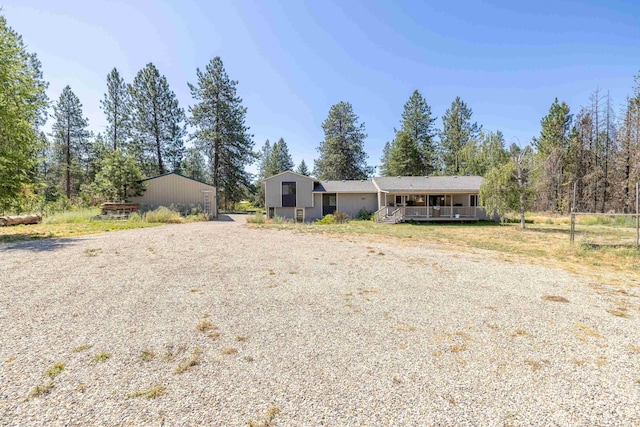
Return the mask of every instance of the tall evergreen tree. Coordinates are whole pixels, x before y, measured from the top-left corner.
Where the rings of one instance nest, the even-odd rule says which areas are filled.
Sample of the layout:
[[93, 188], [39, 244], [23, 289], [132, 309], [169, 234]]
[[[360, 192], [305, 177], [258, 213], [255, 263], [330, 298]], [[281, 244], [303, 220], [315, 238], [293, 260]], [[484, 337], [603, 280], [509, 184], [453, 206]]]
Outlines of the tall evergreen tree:
[[444, 173], [448, 175], [457, 175], [461, 173], [463, 169], [462, 161], [463, 151], [465, 147], [468, 143], [477, 139], [482, 128], [476, 123], [471, 121], [472, 111], [460, 97], [456, 97], [452, 103], [450, 108], [446, 110], [445, 114], [442, 118], [443, 122], [443, 128], [440, 134], [441, 145], [440, 148], [442, 159], [444, 166]]
[[617, 165], [619, 169], [619, 179], [618, 179], [620, 191], [619, 196], [621, 203], [620, 209], [626, 212], [633, 212], [635, 208], [635, 201], [634, 186], [636, 182], [640, 181], [640, 74], [636, 78], [637, 87], [635, 96], [627, 99], [619, 134], [620, 151], [617, 157]]
[[415, 138], [409, 132], [401, 131], [397, 133], [389, 154], [389, 164], [386, 173], [393, 176], [413, 176], [422, 175], [425, 169], [421, 157], [420, 151]]
[[325, 137], [318, 148], [320, 155], [315, 162], [314, 174], [318, 179], [327, 180], [365, 179], [374, 172], [372, 167], [366, 165], [367, 155], [364, 151], [364, 140], [367, 136], [364, 123], [358, 124], [358, 117], [353, 111], [352, 105], [347, 102], [341, 102], [332, 106], [327, 117], [322, 126], [324, 131]]
[[[436, 168], [436, 149], [435, 138], [436, 134], [435, 125], [436, 117], [432, 116], [431, 108], [417, 89], [412, 94], [409, 100], [405, 103], [402, 115], [402, 122], [400, 131], [406, 133], [411, 139], [417, 148], [418, 160], [421, 166], [419, 171], [414, 172], [415, 175], [428, 175], [433, 173]], [[409, 159], [403, 159], [402, 163], [414, 163]]]
[[533, 145], [537, 151], [538, 160], [542, 165], [539, 171], [539, 195], [538, 206], [540, 210], [567, 211], [568, 205], [565, 168], [569, 143], [569, 134], [572, 118], [568, 105], [564, 102], [559, 103], [557, 97], [550, 108], [549, 112], [541, 121], [541, 130], [540, 137], [533, 140]]
[[44, 123], [46, 116], [47, 99], [45, 91], [48, 85], [42, 78], [41, 65], [36, 56], [28, 52], [19, 34], [9, 27], [4, 16], [0, 15], [0, 212], [9, 208], [17, 198], [24, 186], [33, 182], [35, 175], [31, 173], [38, 163], [37, 146], [42, 150], [38, 127]]
[[249, 127], [245, 124], [246, 108], [242, 106], [242, 100], [236, 93], [237, 81], [230, 80], [220, 57], [216, 57], [209, 62], [203, 72], [197, 68], [198, 85], [189, 84], [192, 96], [198, 102], [190, 108], [191, 114], [190, 123], [195, 129], [193, 135], [197, 148], [201, 150], [208, 159], [213, 185], [222, 190], [225, 204], [239, 202], [250, 186], [250, 175], [244, 168], [255, 160], [253, 137], [249, 132]]
[[58, 101], [54, 106], [54, 122], [52, 132], [60, 170], [63, 174], [64, 188], [65, 195], [69, 198], [77, 194], [83, 179], [84, 172], [83, 167], [87, 162], [89, 147], [88, 142], [91, 135], [88, 129], [88, 119], [83, 117], [82, 104], [70, 87], [66, 86], [63, 90]]
[[384, 146], [382, 155], [380, 161], [380, 165], [378, 168], [378, 172], [380, 176], [386, 176], [390, 175], [389, 172], [389, 167], [391, 151], [391, 145], [389, 141], [387, 141]]
[[180, 108], [176, 95], [170, 88], [165, 76], [160, 75], [159, 70], [150, 62], [137, 73], [132, 85], [130, 85], [132, 130], [134, 135], [133, 150], [135, 156], [143, 166], [143, 170], [148, 174], [162, 174], [168, 171], [178, 169], [184, 152], [185, 116], [184, 110]]
[[271, 169], [269, 171], [269, 176], [270, 176], [286, 171], [293, 170], [294, 164], [290, 154], [286, 143], [283, 138], [280, 138], [273, 146], [272, 148], [269, 165]]
[[130, 111], [130, 95], [124, 80], [120, 75], [117, 69], [115, 67], [107, 76], [107, 91], [100, 103], [109, 124], [106, 131], [106, 136], [114, 150], [125, 146], [129, 140], [131, 132]]
[[181, 173], [186, 176], [196, 180], [204, 182], [206, 179], [206, 163], [201, 151], [194, 147], [188, 147], [186, 150], [182, 165]]
[[261, 149], [257, 154], [258, 168], [258, 178], [263, 179], [268, 177], [272, 175], [273, 166], [271, 166], [272, 154], [272, 146], [268, 138]]
[[309, 176], [310, 176], [311, 173], [304, 159], [303, 158], [296, 171], [296, 172], [302, 175]]

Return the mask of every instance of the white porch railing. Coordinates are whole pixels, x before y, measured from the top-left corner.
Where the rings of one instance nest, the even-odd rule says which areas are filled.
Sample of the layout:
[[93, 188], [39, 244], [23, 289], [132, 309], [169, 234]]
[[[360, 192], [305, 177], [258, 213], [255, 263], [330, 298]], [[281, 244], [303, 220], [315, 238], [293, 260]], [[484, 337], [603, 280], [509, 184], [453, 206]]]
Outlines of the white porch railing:
[[433, 218], [435, 219], [440, 218], [442, 219], [451, 218], [457, 219], [462, 218], [478, 218], [481, 207], [465, 206], [461, 206], [425, 207], [420, 207], [410, 206], [404, 207], [384, 207], [376, 212], [376, 222], [386, 218], [391, 217], [395, 222], [399, 222], [403, 220]]

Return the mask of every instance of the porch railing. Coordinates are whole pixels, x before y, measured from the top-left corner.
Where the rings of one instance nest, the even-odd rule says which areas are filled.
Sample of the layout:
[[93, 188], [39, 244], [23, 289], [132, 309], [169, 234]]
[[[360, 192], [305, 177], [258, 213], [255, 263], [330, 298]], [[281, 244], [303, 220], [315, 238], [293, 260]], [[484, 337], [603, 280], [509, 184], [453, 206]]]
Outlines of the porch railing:
[[376, 220], [379, 221], [386, 217], [391, 217], [396, 222], [403, 220], [431, 218], [440, 218], [444, 219], [449, 218], [478, 218], [480, 213], [481, 207], [465, 206], [452, 206], [434, 207], [420, 207], [410, 206], [404, 207], [384, 207], [376, 212]]

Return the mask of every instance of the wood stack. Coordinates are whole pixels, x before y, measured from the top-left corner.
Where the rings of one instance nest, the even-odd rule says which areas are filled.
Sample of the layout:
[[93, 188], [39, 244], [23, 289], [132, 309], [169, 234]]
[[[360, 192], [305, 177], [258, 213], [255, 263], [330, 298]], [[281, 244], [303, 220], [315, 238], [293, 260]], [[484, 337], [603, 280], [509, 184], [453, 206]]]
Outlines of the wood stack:
[[23, 224], [36, 224], [40, 223], [42, 219], [42, 215], [25, 215], [21, 216], [4, 216], [0, 217], [0, 226], [11, 226]]
[[101, 214], [100, 216], [104, 219], [124, 219], [128, 218], [130, 214], [139, 210], [139, 204], [129, 203], [106, 202], [101, 205]]

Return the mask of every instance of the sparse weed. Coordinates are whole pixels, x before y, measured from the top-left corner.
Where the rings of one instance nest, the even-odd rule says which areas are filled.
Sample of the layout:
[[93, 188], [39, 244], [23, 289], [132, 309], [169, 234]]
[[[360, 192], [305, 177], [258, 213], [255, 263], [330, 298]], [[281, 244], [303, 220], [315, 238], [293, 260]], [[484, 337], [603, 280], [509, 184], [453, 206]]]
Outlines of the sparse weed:
[[146, 362], [150, 361], [155, 357], [155, 353], [150, 350], [146, 349], [141, 352], [140, 357], [141, 360]]
[[56, 363], [46, 371], [45, 371], [43, 375], [48, 377], [52, 379], [56, 377], [59, 374], [65, 369], [65, 363], [61, 362], [56, 362]]
[[265, 417], [260, 420], [256, 421], [252, 420], [247, 424], [247, 427], [275, 427], [275, 417], [281, 412], [280, 408], [276, 407], [270, 407], [267, 411]]
[[85, 344], [76, 347], [71, 350], [75, 353], [77, 353], [87, 351], [93, 347], [93, 345], [89, 344]]
[[149, 389], [135, 392], [127, 394], [128, 399], [129, 398], [144, 397], [148, 399], [154, 399], [165, 394], [167, 389], [163, 386], [158, 385]]
[[102, 352], [97, 354], [92, 358], [93, 363], [94, 362], [99, 362], [103, 363], [107, 360], [112, 356], [110, 353]]
[[197, 330], [204, 332], [210, 330], [214, 330], [218, 327], [208, 320], [204, 320], [200, 321], [197, 326]]
[[192, 352], [191, 356], [182, 363], [175, 369], [174, 374], [180, 374], [185, 372], [195, 366], [200, 364], [200, 352], [199, 348], [195, 348]]
[[232, 355], [237, 353], [237, 349], [233, 348], [227, 348], [225, 349], [224, 349], [220, 352], [224, 355]]
[[556, 302], [567, 303], [569, 302], [569, 300], [561, 296], [546, 295], [541, 297], [543, 300], [548, 301]]
[[32, 389], [28, 396], [29, 397], [37, 397], [50, 393], [53, 388], [53, 383], [51, 380], [50, 382], [44, 385], [37, 386]]

